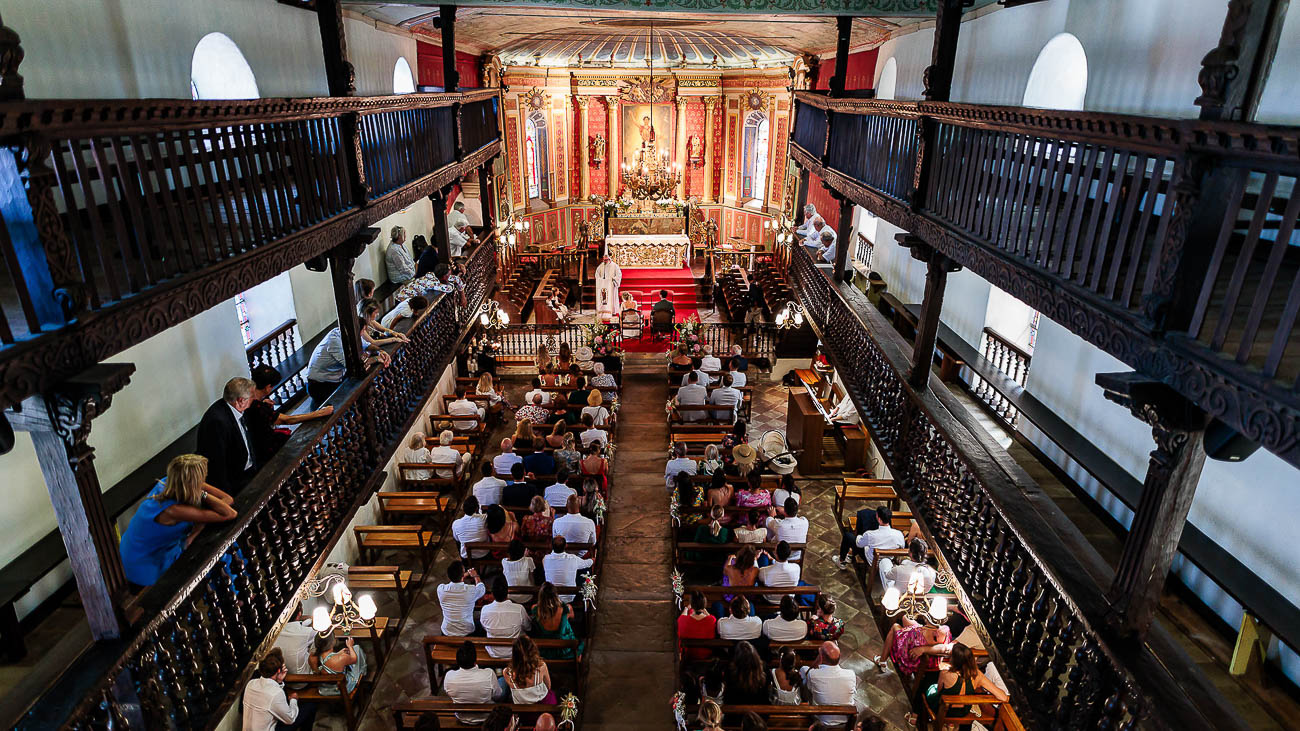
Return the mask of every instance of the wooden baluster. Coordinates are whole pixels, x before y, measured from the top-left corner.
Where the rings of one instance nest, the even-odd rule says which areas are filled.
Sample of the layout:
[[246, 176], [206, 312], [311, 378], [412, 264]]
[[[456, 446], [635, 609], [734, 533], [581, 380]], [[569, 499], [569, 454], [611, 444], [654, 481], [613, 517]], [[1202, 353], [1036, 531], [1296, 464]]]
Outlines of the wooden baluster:
[[1038, 575], [1035, 567], [1031, 567], [1031, 557], [1026, 553], [1020, 568], [1024, 570], [1024, 583], [1016, 582], [1013, 611], [1015, 616], [1009, 634], [1009, 640], [1005, 646], [1006, 653], [1013, 659], [1018, 660], [1017, 665], [1023, 665], [1025, 658], [1023, 651], [1029, 638], [1029, 633], [1033, 625], [1032, 618], [1034, 598], [1038, 592]]
[[232, 547], [228, 554], [230, 556], [229, 573], [234, 594], [241, 598], [244, 609], [241, 613], [240, 620], [241, 625], [251, 625], [251, 634], [255, 636], [271, 623], [265, 602], [269, 599], [263, 591], [253, 592], [253, 581], [249, 576], [255, 572], [260, 574], [258, 564], [247, 561], [247, 556], [251, 555], [251, 548], [248, 543], [248, 535], [244, 534]]
[[169, 722], [177, 728], [188, 728], [191, 724], [191, 713], [187, 704], [185, 688], [182, 683], [175, 658], [170, 648], [160, 642], [158, 648], [159, 676], [164, 697], [169, 700]]
[[215, 579], [210, 578], [205, 583], [205, 591], [204, 596], [208, 611], [208, 624], [210, 628], [211, 639], [216, 648], [217, 668], [223, 679], [232, 677], [237, 666], [237, 652], [228, 629], [234, 618], [227, 616], [225, 600], [217, 589]]
[[[173, 663], [178, 669], [178, 679], [185, 689], [187, 706], [198, 718], [207, 715], [215, 706], [215, 701], [209, 698], [210, 693], [202, 677], [202, 668], [196, 657], [195, 642], [187, 624], [178, 616], [173, 623], [170, 638], [173, 650]], [[211, 689], [212, 694], [220, 693], [221, 688], [220, 684]]]

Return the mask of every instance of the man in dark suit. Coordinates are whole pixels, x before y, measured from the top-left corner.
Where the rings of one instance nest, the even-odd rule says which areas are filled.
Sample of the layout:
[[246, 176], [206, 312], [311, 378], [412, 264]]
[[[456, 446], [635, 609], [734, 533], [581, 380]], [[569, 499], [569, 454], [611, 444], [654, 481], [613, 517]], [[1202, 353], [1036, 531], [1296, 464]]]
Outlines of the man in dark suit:
[[652, 314], [662, 311], [667, 311], [671, 319], [675, 320], [675, 309], [672, 301], [668, 299], [668, 294], [667, 290], [660, 290], [661, 299], [652, 306]]
[[204, 414], [199, 424], [197, 438], [197, 453], [208, 458], [208, 483], [232, 495], [236, 495], [252, 478], [257, 468], [256, 459], [244, 420], [244, 413], [252, 402], [255, 384], [248, 378], [236, 377], [226, 383], [222, 399], [213, 403]]

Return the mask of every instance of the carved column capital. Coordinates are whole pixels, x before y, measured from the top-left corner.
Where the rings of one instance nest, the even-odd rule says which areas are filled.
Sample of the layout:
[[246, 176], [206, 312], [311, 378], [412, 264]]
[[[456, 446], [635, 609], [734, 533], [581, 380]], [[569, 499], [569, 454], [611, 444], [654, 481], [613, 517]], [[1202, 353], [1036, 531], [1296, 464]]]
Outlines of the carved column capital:
[[24, 58], [25, 54], [21, 46], [19, 35], [12, 29], [3, 25], [3, 20], [0, 20], [0, 100], [20, 100], [24, 98], [23, 77], [18, 73], [18, 69]]
[[575, 96], [575, 100], [579, 108], [584, 111], [587, 109], [590, 97], [583, 95]]
[[714, 107], [718, 105], [722, 100], [722, 96], [707, 96], [702, 99], [707, 113], [711, 113], [714, 111]]
[[[136, 366], [130, 363], [110, 363], [97, 365], [61, 384], [43, 399], [50, 429], [63, 441], [71, 458], [75, 456], [88, 437], [93, 419], [108, 409], [114, 395], [128, 384]], [[28, 421], [29, 428], [34, 425]]]

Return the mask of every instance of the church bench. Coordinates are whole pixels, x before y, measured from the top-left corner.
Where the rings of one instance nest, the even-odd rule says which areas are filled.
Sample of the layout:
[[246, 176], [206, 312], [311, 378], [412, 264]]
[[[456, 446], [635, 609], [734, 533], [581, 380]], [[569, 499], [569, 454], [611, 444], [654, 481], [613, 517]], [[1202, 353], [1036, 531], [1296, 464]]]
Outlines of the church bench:
[[844, 509], [847, 501], [886, 502], [892, 510], [897, 510], [900, 506], [901, 501], [893, 486], [893, 480], [887, 479], [845, 477], [836, 490], [835, 501], [835, 510], [840, 526], [852, 531], [852, 526], [845, 524]]
[[437, 548], [440, 537], [439, 532], [425, 529], [419, 525], [367, 525], [354, 527], [354, 534], [360, 555], [367, 563], [371, 563], [376, 551], [404, 551], [415, 552], [419, 557], [422, 569], [427, 570]]
[[[476, 415], [453, 415], [445, 413], [440, 413], [429, 415], [430, 428], [426, 436], [441, 434], [440, 424], [449, 424], [454, 435], [466, 438], [469, 444], [482, 445], [490, 434], [485, 418], [480, 418]], [[464, 428], [457, 428], [456, 423], [464, 424], [468, 423], [472, 425]]]
[[423, 575], [419, 572], [403, 569], [399, 566], [392, 565], [388, 566], [349, 566], [347, 574], [347, 586], [356, 594], [367, 591], [376, 591], [393, 592], [397, 596], [402, 615], [405, 616], [413, 601], [416, 589], [422, 581]]
[[[316, 674], [287, 674], [284, 679], [287, 692], [297, 693], [299, 703], [312, 703], [323, 706], [338, 706], [342, 712], [348, 731], [354, 731], [358, 725], [357, 712], [366, 705], [365, 700], [374, 682], [371, 677], [363, 678], [351, 693], [347, 692], [345, 675], [318, 673]], [[334, 693], [322, 693], [327, 688], [334, 688]], [[306, 688], [293, 688], [294, 685]]]
[[817, 598], [822, 593], [817, 586], [807, 585], [784, 587], [749, 586], [745, 587], [713, 585], [686, 585], [683, 589], [683, 601], [694, 591], [700, 591], [710, 604], [723, 601], [722, 597], [726, 595], [738, 595], [745, 596], [755, 608], [760, 608], [766, 613], [772, 613], [780, 602], [771, 602], [763, 598], [768, 595], [792, 595], [797, 600], [811, 599], [811, 605], [798, 604], [801, 615], [811, 616]]
[[[741, 727], [741, 718], [744, 714], [752, 712], [763, 718], [769, 731], [806, 731], [822, 715], [844, 715], [844, 725], [833, 724], [829, 726], [830, 731], [851, 731], [855, 722], [858, 711], [855, 706], [801, 704], [797, 705], [725, 705], [721, 706], [724, 716], [722, 728], [728, 731], [738, 731]], [[692, 706], [687, 713], [687, 718], [694, 718], [698, 711], [698, 706]]]
[[[439, 477], [434, 470], [440, 467], [446, 468], [450, 466], [428, 463], [421, 463], [401, 462], [396, 465], [399, 490], [405, 491], [448, 492], [459, 493], [463, 487], [467, 478], [469, 467], [464, 467], [460, 476], [451, 478]], [[464, 451], [473, 454], [475, 450], [470, 450], [467, 445], [453, 445], [453, 447], [464, 447], [456, 451]], [[430, 478], [421, 478], [414, 476], [424, 471], [430, 472]]]
[[415, 729], [421, 717], [431, 715], [436, 717], [439, 729], [480, 729], [482, 724], [465, 724], [455, 717], [456, 713], [485, 715], [498, 705], [505, 705], [511, 709], [512, 713], [521, 717], [521, 723], [516, 728], [520, 731], [531, 731], [539, 715], [549, 713], [558, 721], [560, 710], [559, 705], [533, 704], [457, 704], [447, 698], [412, 699], [393, 705], [394, 728], [402, 731]]
[[[681, 568], [703, 567], [713, 569], [720, 575], [727, 557], [747, 546], [753, 547], [756, 551], [765, 550], [770, 554], [775, 555], [777, 543], [767, 543], [747, 544], [732, 542], [718, 544], [676, 540], [676, 531], [674, 531], [673, 549], [674, 565]], [[790, 558], [789, 563], [802, 566], [804, 543], [789, 543], [793, 552], [801, 552], [799, 556]], [[684, 555], [689, 552], [710, 554], [710, 558], [688, 558]]]
[[[949, 695], [941, 696], [938, 709], [931, 709], [928, 703], [922, 703], [922, 708], [917, 720], [917, 728], [921, 731], [942, 729], [966, 725], [977, 721], [987, 728], [997, 729], [1019, 729], [1023, 728], [1008, 703], [1000, 702], [988, 694], [980, 693], [969, 695]], [[952, 709], [969, 705], [970, 711], [964, 714], [956, 713]], [[1001, 710], [1006, 707], [1006, 714]]]
[[[919, 321], [919, 305], [905, 305], [894, 295], [886, 291], [881, 293], [878, 308], [892, 320], [895, 328], [905, 333], [910, 332], [913, 337]], [[942, 341], [936, 338], [936, 348], [940, 354], [940, 362], [939, 377], [946, 382], [956, 380], [960, 371], [966, 364], [961, 354], [951, 346], [954, 338], [949, 338]], [[941, 328], [947, 327], [941, 324]]]
[[[512, 647], [514, 640], [509, 638], [468, 637], [437, 635], [425, 636], [422, 642], [432, 692], [437, 695], [441, 689], [443, 674], [441, 668], [456, 666], [456, 652], [467, 641], [475, 646], [477, 653], [477, 664], [481, 667], [497, 669], [506, 667], [510, 661], [509, 657], [499, 658], [488, 655], [486, 647]], [[540, 650], [573, 650], [573, 659], [543, 659], [553, 674], [558, 670], [576, 673], [583, 659], [581, 651], [584, 643], [580, 640], [542, 639], [537, 637], [534, 641]]]
[[[705, 404], [675, 404], [671, 413], [666, 416], [670, 429], [677, 425], [733, 425], [735, 420], [734, 410], [724, 406]], [[713, 412], [727, 412], [732, 410], [733, 414], [725, 418], [715, 418]]]
[[382, 520], [387, 522], [390, 515], [411, 516], [418, 516], [421, 521], [430, 520], [437, 522], [446, 517], [451, 506], [456, 501], [456, 496], [437, 492], [415, 491], [402, 491], [400, 492], [380, 492], [376, 494]]

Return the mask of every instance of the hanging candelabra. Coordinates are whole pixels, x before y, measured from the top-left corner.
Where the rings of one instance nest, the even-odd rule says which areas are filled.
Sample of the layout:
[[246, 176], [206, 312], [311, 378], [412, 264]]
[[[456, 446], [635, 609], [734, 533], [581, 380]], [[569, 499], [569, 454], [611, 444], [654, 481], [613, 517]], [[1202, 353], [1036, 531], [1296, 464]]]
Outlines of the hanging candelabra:
[[[948, 600], [946, 596], [930, 594], [928, 588], [923, 589], [921, 575], [915, 571], [909, 579], [905, 591], [901, 591], [895, 586], [890, 586], [885, 592], [882, 598], [882, 606], [888, 616], [902, 615], [921, 623], [939, 623], [945, 620], [948, 614]], [[934, 587], [944, 591], [952, 586], [952, 577], [950, 573], [940, 570], [936, 576]]]
[[312, 627], [321, 637], [340, 631], [348, 635], [352, 630], [372, 627], [377, 610], [373, 597], [369, 594], [360, 595], [354, 602], [352, 591], [347, 587], [344, 577], [339, 574], [330, 574], [310, 582], [305, 592], [308, 597], [327, 596], [330, 602], [328, 607], [322, 604], [315, 608], [312, 615]]

